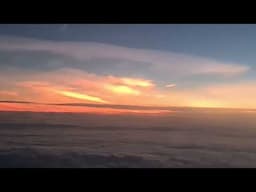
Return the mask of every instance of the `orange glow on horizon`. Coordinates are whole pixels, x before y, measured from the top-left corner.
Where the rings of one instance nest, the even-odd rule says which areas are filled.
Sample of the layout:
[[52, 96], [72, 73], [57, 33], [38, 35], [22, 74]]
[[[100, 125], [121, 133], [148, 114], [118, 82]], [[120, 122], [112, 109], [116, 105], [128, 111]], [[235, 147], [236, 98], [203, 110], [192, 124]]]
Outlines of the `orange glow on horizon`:
[[40, 112], [63, 112], [82, 113], [103, 114], [117, 114], [115, 115], [122, 114], [135, 114], [139, 115], [141, 114], [156, 115], [170, 114], [172, 111], [166, 110], [139, 110], [127, 109], [123, 109], [103, 108], [92, 107], [76, 106], [62, 106], [54, 105], [56, 106], [51, 105], [39, 104], [32, 104], [12, 103], [0, 103], [0, 111], [19, 111]]
[[[84, 103], [82, 102], [92, 103], [124, 105], [147, 106], [156, 106], [164, 107], [169, 106], [219, 108], [256, 108], [255, 100], [256, 94], [256, 82], [248, 82], [212, 84], [205, 86], [193, 87], [176, 87], [176, 84], [159, 85], [152, 80], [146, 79], [139, 79], [126, 77], [106, 76], [102, 76], [95, 74], [91, 74], [81, 71], [74, 71], [68, 69], [38, 74], [29, 74], [19, 77], [19, 73], [17, 73], [17, 80], [13, 79], [8, 80], [8, 86], [4, 86], [0, 91], [0, 100], [5, 101], [27, 101], [37, 103]], [[69, 75], [68, 79], [63, 77]]]
[[190, 103], [192, 104], [188, 105], [192, 107], [196, 107], [211, 108], [220, 108], [224, 106], [226, 106], [222, 104], [222, 105], [218, 102], [213, 101], [201, 100], [196, 100]]

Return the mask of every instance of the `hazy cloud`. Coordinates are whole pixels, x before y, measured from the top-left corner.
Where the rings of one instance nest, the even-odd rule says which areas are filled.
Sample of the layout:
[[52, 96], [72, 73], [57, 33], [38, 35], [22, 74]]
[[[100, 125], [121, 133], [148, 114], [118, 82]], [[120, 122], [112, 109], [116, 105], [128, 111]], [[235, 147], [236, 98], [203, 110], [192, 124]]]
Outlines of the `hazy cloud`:
[[35, 51], [48, 52], [52, 54], [56, 54], [76, 59], [73, 63], [65, 64], [67, 66], [72, 66], [74, 68], [81, 67], [92, 72], [101, 69], [107, 71], [113, 75], [117, 75], [117, 73], [128, 71], [135, 74], [154, 77], [154, 75], [160, 78], [166, 76], [185, 76], [205, 74], [220, 75], [238, 75], [244, 73], [249, 70], [248, 66], [235, 63], [230, 63], [218, 61], [211, 59], [183, 54], [176, 53], [142, 49], [130, 48], [107, 44], [88, 42], [60, 42], [12, 37], [6, 37], [2, 36], [0, 39], [0, 50], [8, 51]]

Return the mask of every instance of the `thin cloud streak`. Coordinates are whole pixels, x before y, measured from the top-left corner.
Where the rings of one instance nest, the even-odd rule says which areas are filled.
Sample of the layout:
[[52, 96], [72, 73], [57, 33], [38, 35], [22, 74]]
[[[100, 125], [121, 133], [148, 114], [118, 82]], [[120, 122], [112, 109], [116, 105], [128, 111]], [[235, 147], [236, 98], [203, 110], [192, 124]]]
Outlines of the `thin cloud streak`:
[[164, 87], [171, 88], [176, 87], [176, 84], [169, 84]]
[[74, 98], [84, 100], [95, 102], [103, 103], [107, 103], [108, 102], [98, 97], [91, 96], [86, 94], [77, 93], [68, 91], [56, 91], [56, 92], [65, 96]]
[[0, 101], [0, 111], [20, 111], [41, 112], [62, 112], [83, 113], [88, 113], [93, 114], [91, 113], [100, 114], [107, 114], [112, 115], [110, 114], [120, 115], [124, 114], [145, 115], [160, 115], [169, 114], [173, 112], [171, 110], [163, 109], [152, 109], [130, 108], [124, 108], [126, 107], [120, 108], [110, 107], [110, 105], [105, 105], [107, 106], [102, 105], [100, 106], [89, 104], [87, 105], [89, 106], [84, 105], [80, 105], [58, 104], [44, 104], [29, 102], [2, 101], [1, 103]]
[[[42, 103], [26, 101], [0, 101], [0, 111], [11, 110], [9, 111], [16, 110], [22, 111], [31, 110], [36, 110], [37, 107], [40, 106], [38, 112], [43, 111], [41, 112], [54, 111], [60, 111], [62, 110], [57, 107], [65, 107], [66, 111], [75, 112], [85, 112], [90, 110], [88, 109], [93, 109], [97, 108], [100, 109], [96, 112], [100, 113], [101, 108], [105, 114], [109, 109], [109, 112], [113, 111], [114, 112], [118, 112], [118, 109], [120, 112], [139, 113], [149, 114], [158, 113], [163, 113], [167, 114], [168, 113], [177, 112], [178, 110], [176, 109], [182, 110], [182, 108], [173, 107], [149, 106], [124, 105], [107, 104], [87, 103]], [[1, 103], [6, 105], [7, 107], [9, 103], [10, 104], [11, 108], [5, 107], [7, 108], [1, 108]], [[32, 106], [34, 105], [35, 107], [29, 107], [26, 105], [19, 105], [20, 104], [29, 104]], [[49, 107], [41, 107], [43, 106], [51, 106]], [[61, 111], [65, 113], [65, 110]], [[84, 108], [85, 110], [82, 109]]]

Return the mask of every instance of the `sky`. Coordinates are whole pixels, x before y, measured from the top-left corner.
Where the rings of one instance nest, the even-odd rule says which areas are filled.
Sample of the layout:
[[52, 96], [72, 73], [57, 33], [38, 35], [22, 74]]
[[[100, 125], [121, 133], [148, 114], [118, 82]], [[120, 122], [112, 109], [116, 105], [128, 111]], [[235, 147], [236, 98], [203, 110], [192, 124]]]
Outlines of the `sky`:
[[255, 61], [256, 39], [256, 25], [236, 24], [102, 24], [0, 24], [0, 110], [29, 111], [80, 112], [115, 114], [125, 113], [138, 114], [163, 114], [173, 112], [167, 107], [202, 107], [225, 108], [256, 108], [256, 65]]

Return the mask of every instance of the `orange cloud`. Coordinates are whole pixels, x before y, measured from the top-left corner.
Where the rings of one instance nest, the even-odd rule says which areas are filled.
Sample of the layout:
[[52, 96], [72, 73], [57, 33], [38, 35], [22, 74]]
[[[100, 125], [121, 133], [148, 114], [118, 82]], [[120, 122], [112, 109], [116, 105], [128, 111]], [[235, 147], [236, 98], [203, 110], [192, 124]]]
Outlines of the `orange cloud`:
[[3, 96], [10, 97], [14, 97], [18, 96], [17, 92], [13, 91], [8, 91], [2, 90], [4, 91], [0, 91], [0, 96], [3, 97]]
[[48, 87], [49, 85], [49, 83], [47, 82], [33, 81], [25, 81], [17, 84], [24, 87], [33, 88], [38, 87], [36, 88], [43, 87]]
[[[10, 89], [0, 92], [0, 100], [7, 100], [30, 101], [44, 103], [73, 103], [82, 100], [85, 102], [105, 103], [114, 104], [133, 105], [164, 106], [181, 106], [204, 107], [219, 107], [256, 108], [256, 104], [255, 100], [256, 96], [256, 82], [248, 82], [219, 84], [211, 85], [209, 84], [202, 87], [186, 88], [164, 89], [155, 85], [153, 81], [146, 79], [142, 79], [125, 77], [103, 76], [88, 73], [84, 71], [71, 69], [63, 69], [47, 72], [21, 72], [16, 71], [11, 74], [1, 73], [0, 78], [2, 85], [7, 86], [7, 82]], [[16, 77], [13, 79], [8, 80], [8, 76]], [[165, 87], [174, 87], [173, 83]], [[87, 94], [82, 94], [85, 90]]]

